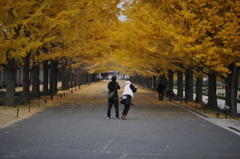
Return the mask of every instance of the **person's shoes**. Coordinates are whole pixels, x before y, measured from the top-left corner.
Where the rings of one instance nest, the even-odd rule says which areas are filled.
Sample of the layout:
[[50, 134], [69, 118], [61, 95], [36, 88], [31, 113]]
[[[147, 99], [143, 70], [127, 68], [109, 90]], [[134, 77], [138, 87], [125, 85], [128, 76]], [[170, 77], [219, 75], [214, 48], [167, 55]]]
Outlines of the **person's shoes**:
[[119, 120], [119, 118], [115, 118], [118, 120]]
[[107, 119], [110, 119], [110, 117], [107, 117]]
[[125, 120], [126, 120], [126, 116], [124, 115], [122, 115], [122, 119]]

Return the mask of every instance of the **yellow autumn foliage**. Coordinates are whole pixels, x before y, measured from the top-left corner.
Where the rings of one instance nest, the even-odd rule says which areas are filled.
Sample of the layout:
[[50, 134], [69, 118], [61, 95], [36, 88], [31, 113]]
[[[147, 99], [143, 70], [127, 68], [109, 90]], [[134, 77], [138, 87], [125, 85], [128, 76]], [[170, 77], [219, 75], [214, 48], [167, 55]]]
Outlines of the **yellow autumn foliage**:
[[22, 0], [16, 1], [14, 0], [0, 1], [0, 30], [0, 65], [7, 65], [7, 59], [15, 58], [21, 66], [23, 63], [23, 59], [29, 52], [34, 60], [40, 63], [45, 60], [53, 59], [56, 60], [71, 59], [73, 68], [83, 65], [91, 73], [104, 71], [113, 69], [117, 69], [122, 72], [133, 75], [137, 73], [145, 76], [160, 75], [168, 72], [169, 68], [174, 71], [190, 68], [191, 69], [197, 68], [214, 70], [220, 73], [229, 73], [228, 65], [235, 62], [239, 67], [240, 55], [240, 43], [239, 26], [240, 2], [229, 0], [215, 0], [211, 1], [205, 0], [159, 0], [155, 1], [151, 0], [122, 0], [124, 8], [120, 13], [127, 17], [126, 21], [119, 21], [118, 18], [120, 10], [117, 6], [121, 1], [101, 0], [44, 0], [40, 1], [36, 0]]
[[[157, 1], [135, 0], [130, 1], [125, 1], [125, 8], [122, 12], [127, 18], [120, 27], [121, 27], [121, 39], [125, 34], [124, 43], [121, 41], [122, 47], [130, 53], [135, 55], [134, 61], [128, 61], [137, 64], [135, 65], [131, 65], [133, 70], [138, 70], [142, 67], [157, 72], [158, 68], [163, 71], [169, 69], [176, 70], [180, 70], [183, 68], [205, 68], [222, 73], [231, 73], [228, 69], [228, 65], [234, 62], [238, 62], [240, 59], [239, 46], [239, 39], [240, 5], [239, 1], [223, 0], [219, 1], [195, 0], [191, 0], [187, 1], [183, 0], [159, 0]], [[149, 58], [146, 61], [142, 58]], [[150, 70], [149, 74], [154, 74]]]

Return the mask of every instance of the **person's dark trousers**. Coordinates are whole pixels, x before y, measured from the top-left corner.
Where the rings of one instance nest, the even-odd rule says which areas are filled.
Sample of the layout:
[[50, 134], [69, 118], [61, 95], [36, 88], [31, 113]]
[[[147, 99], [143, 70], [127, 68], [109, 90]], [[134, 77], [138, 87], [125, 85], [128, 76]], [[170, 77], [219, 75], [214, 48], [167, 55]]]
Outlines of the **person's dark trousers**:
[[119, 103], [117, 98], [112, 98], [114, 99], [109, 99], [108, 102], [108, 106], [107, 117], [111, 118], [109, 117], [111, 117], [111, 113], [112, 105], [114, 105], [116, 114], [116, 118], [119, 118]]
[[159, 92], [159, 101], [163, 101], [163, 93]]
[[127, 98], [124, 102], [124, 109], [122, 115], [128, 116], [127, 115], [130, 108], [131, 102], [131, 96], [129, 95], [127, 95]]
[[130, 105], [125, 105], [124, 103], [124, 109], [122, 114], [126, 116], [127, 116], [128, 112], [130, 108]]

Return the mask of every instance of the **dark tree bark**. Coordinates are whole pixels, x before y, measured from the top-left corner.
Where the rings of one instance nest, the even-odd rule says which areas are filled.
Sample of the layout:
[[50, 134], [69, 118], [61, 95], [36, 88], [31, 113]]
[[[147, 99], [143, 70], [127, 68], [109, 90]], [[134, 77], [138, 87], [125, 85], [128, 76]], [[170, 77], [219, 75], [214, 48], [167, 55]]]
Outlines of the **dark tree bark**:
[[183, 73], [180, 71], [178, 71], [177, 74], [177, 88], [178, 86], [177, 93], [177, 97], [183, 99]]
[[216, 75], [214, 73], [210, 73], [209, 75], [208, 73], [208, 80], [209, 78], [208, 85], [208, 91], [209, 89], [208, 96], [208, 100], [207, 107], [210, 108], [214, 109], [217, 108], [218, 104], [217, 106], [216, 90]]
[[53, 80], [54, 78], [53, 82], [54, 86], [53, 84], [54, 88], [54, 93], [57, 93], [58, 87], [58, 62], [56, 59], [54, 62], [53, 69], [54, 67], [53, 76], [54, 77]]
[[174, 74], [172, 70], [168, 70], [168, 88], [169, 90], [173, 90], [173, 74]]
[[26, 54], [28, 55], [24, 58], [23, 73], [23, 102], [25, 103], [29, 103], [30, 101], [30, 86], [29, 71], [29, 64], [30, 66], [29, 58], [29, 54]]
[[57, 82], [58, 68], [58, 61], [54, 60], [51, 60], [51, 76], [50, 89], [51, 99], [53, 99], [53, 96], [56, 92], [57, 94]]
[[144, 84], [143, 78], [144, 77], [140, 76], [140, 85], [143, 86]]
[[229, 74], [227, 74], [227, 78], [225, 80], [226, 87], [225, 88], [226, 97], [225, 100], [225, 105], [230, 106], [231, 104], [231, 89], [230, 89], [231, 75]]
[[73, 88], [74, 77], [73, 79], [74, 74], [72, 73], [70, 73], [70, 88]]
[[92, 82], [94, 82], [95, 84], [96, 80], [96, 74], [91, 74], [92, 78]]
[[77, 81], [78, 83], [77, 78], [77, 74], [75, 69], [74, 74], [74, 79], [73, 82], [74, 80], [73, 85], [75, 88], [77, 85]]
[[167, 90], [167, 79], [165, 75], [161, 75], [160, 77], [160, 81], [161, 79], [165, 87], [165, 93]]
[[158, 83], [157, 84], [156, 76], [153, 75], [153, 85], [152, 90], [155, 91], [157, 87]]
[[7, 74], [7, 78], [6, 95], [6, 101], [5, 105], [12, 107], [14, 106], [15, 89], [16, 85], [16, 74], [17, 68], [15, 66], [15, 59], [7, 59], [8, 63], [6, 67], [5, 67]]
[[39, 98], [40, 98], [40, 90], [39, 86], [40, 88], [39, 73], [39, 67], [38, 65], [34, 65], [32, 69], [33, 70], [32, 73], [32, 80], [33, 78], [32, 87], [32, 92], [34, 97]]
[[189, 101], [193, 101], [193, 74], [192, 70], [188, 69], [187, 68], [185, 75], [185, 103], [187, 103]]
[[81, 70], [80, 72], [81, 69], [79, 67], [78, 72], [78, 87], [80, 90], [81, 82]]
[[230, 67], [228, 67], [231, 72], [231, 74], [228, 74], [226, 81], [227, 82], [226, 89], [226, 99], [225, 104], [228, 106], [230, 106], [230, 108], [232, 115], [236, 116], [237, 114], [237, 99], [238, 83], [238, 79], [240, 71], [240, 67], [237, 67], [235, 63], [233, 63], [228, 66]]
[[81, 82], [82, 84], [86, 84], [86, 74], [81, 68]]
[[202, 77], [198, 77], [196, 83], [196, 103], [202, 103], [202, 86], [203, 78]]
[[69, 88], [70, 75], [69, 72], [66, 67], [67, 63], [67, 62], [66, 60], [65, 64], [62, 65], [62, 90], [68, 90]]
[[91, 82], [91, 74], [87, 73], [87, 82], [90, 86]]
[[49, 73], [49, 67], [47, 59], [46, 62], [45, 60], [43, 64], [44, 68], [44, 76], [43, 87], [43, 91], [44, 95], [47, 95], [48, 93], [48, 89], [49, 81], [48, 83], [49, 79], [48, 81]]

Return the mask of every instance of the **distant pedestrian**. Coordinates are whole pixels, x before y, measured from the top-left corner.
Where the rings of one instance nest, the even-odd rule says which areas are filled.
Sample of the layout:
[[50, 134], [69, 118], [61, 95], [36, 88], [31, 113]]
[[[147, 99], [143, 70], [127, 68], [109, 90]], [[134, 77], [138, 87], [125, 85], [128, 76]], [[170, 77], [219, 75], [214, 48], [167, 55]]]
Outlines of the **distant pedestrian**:
[[114, 91], [115, 89], [115, 95], [112, 97], [114, 98], [108, 99], [108, 106], [107, 115], [107, 119], [110, 119], [111, 117], [111, 113], [112, 105], [114, 105], [115, 109], [116, 120], [117, 119], [119, 119], [119, 104], [118, 95], [118, 91], [116, 90], [120, 89], [120, 87], [118, 83], [116, 81], [116, 76], [113, 76], [111, 79], [112, 81], [108, 83], [108, 87], [109, 91]]
[[163, 101], [164, 92], [165, 88], [165, 86], [161, 80], [160, 83], [158, 85], [156, 90], [158, 91], [159, 95], [159, 101]]
[[127, 80], [125, 84], [125, 87], [123, 92], [121, 96], [121, 98], [124, 100], [120, 103], [124, 104], [124, 108], [122, 114], [122, 119], [126, 119], [124, 120], [128, 119], [126, 117], [129, 111], [131, 105], [134, 105], [131, 103], [131, 99], [132, 99], [134, 95], [133, 94], [137, 91], [137, 87], [136, 87], [132, 84], [130, 80]]
[[175, 95], [174, 91], [171, 89], [167, 91], [166, 96], [167, 97], [169, 98], [169, 101], [172, 101], [172, 97], [176, 96]]

